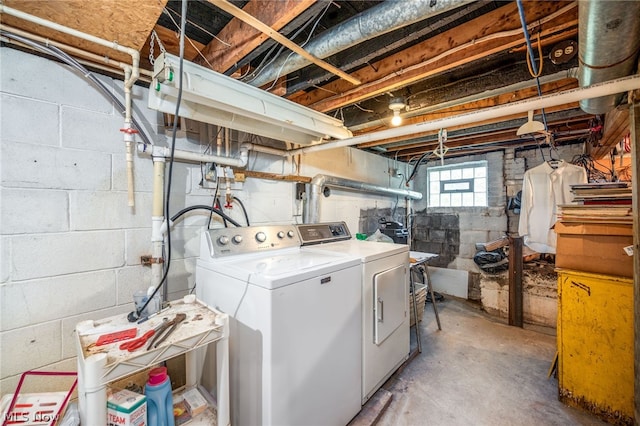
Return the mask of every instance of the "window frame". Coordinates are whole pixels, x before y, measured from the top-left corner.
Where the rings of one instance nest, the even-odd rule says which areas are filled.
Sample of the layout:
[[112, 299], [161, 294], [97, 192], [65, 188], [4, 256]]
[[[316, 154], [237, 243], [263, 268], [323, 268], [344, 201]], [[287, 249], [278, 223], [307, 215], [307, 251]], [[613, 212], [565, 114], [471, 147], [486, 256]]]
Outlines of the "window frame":
[[[443, 166], [432, 166], [426, 168], [427, 208], [465, 208], [488, 207], [489, 193], [489, 166], [487, 160], [475, 160]], [[470, 194], [473, 200], [473, 205], [453, 205], [452, 200], [458, 197], [452, 197], [453, 194], [460, 194], [461, 200], [464, 200], [464, 194]], [[468, 189], [447, 189], [445, 185], [452, 184], [459, 184], [468, 182]], [[484, 179], [485, 185], [485, 191], [477, 191], [478, 183], [477, 179]], [[474, 172], [472, 177], [464, 177], [464, 169], [470, 169]], [[484, 176], [476, 176], [476, 169], [484, 168]], [[441, 205], [442, 195], [448, 195], [447, 205]], [[483, 205], [475, 204], [478, 197], [484, 195]], [[441, 180], [442, 176], [442, 172], [449, 172], [448, 176], [445, 180]], [[433, 196], [438, 196], [438, 205], [433, 205]], [[460, 170], [459, 177], [452, 178], [452, 175], [459, 175], [451, 172]], [[438, 173], [437, 180], [433, 180], [432, 175], [433, 172]], [[438, 192], [432, 192], [437, 186]]]

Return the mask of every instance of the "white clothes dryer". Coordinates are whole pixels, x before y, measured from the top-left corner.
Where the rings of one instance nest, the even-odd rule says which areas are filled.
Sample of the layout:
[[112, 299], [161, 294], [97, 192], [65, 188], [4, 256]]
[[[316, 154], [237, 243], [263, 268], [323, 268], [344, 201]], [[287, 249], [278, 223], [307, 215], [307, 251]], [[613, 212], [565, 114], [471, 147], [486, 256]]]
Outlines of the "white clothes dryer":
[[196, 274], [198, 298], [230, 315], [230, 384], [232, 425], [346, 425], [361, 409], [360, 387], [361, 355], [361, 271], [359, 258], [342, 253], [302, 251], [295, 226], [261, 226], [210, 230], [203, 232], [200, 257], [197, 262]]
[[[360, 259], [362, 274], [361, 292], [362, 300], [362, 401], [363, 405], [398, 368], [408, 359], [410, 351], [409, 306], [409, 245], [367, 241], [352, 239], [345, 222], [297, 225], [304, 249], [311, 252], [340, 253], [356, 256]], [[328, 236], [343, 240], [336, 242], [326, 242]]]

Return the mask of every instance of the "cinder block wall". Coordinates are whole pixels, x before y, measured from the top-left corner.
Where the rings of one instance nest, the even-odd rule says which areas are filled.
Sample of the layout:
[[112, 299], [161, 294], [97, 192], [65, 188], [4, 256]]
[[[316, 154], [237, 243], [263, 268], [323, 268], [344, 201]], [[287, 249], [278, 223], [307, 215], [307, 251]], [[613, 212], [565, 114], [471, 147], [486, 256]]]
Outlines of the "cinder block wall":
[[[519, 216], [511, 210], [507, 210], [508, 200], [521, 190], [525, 170], [538, 165], [550, 158], [546, 147], [543, 155], [539, 149], [516, 151], [512, 148], [489, 154], [445, 160], [446, 165], [469, 161], [487, 160], [489, 172], [489, 206], [485, 208], [426, 208], [426, 197], [415, 205], [413, 228], [413, 249], [440, 254], [440, 258], [431, 262], [436, 266], [469, 271], [468, 297], [481, 303], [485, 310], [497, 316], [506, 318], [508, 314], [508, 276], [506, 272], [492, 274], [481, 270], [472, 259], [476, 252], [475, 243], [493, 241], [506, 235], [517, 235]], [[557, 300], [555, 275], [530, 271], [526, 271], [524, 279], [524, 320], [530, 323], [552, 326], [556, 324]], [[553, 157], [569, 161], [582, 153], [582, 144], [559, 147]], [[429, 162], [426, 166], [422, 166], [416, 177], [416, 190], [426, 193], [426, 167], [437, 166], [440, 162]]]
[[426, 169], [430, 166], [439, 166], [439, 162], [432, 161], [422, 166], [416, 175], [415, 182], [416, 190], [422, 192], [425, 196], [422, 201], [415, 203], [415, 210], [413, 224], [414, 239], [413, 244], [416, 250], [438, 253], [442, 253], [444, 258], [437, 261], [439, 266], [465, 270], [476, 273], [480, 271], [472, 260], [475, 253], [475, 243], [490, 241], [505, 235], [507, 227], [507, 220], [505, 211], [506, 199], [503, 158], [502, 151], [482, 155], [454, 158], [446, 160], [445, 164], [449, 165], [472, 161], [486, 160], [488, 164], [488, 207], [450, 208], [436, 207], [438, 208], [426, 208]]
[[[141, 265], [140, 256], [151, 253], [152, 161], [146, 157], [134, 155], [135, 207], [128, 207], [124, 144], [120, 130], [124, 121], [119, 111], [84, 79], [64, 65], [3, 46], [0, 50], [0, 255], [0, 395], [13, 392], [21, 372], [33, 369], [76, 371], [74, 329], [80, 321], [127, 313], [133, 309], [132, 293], [150, 286], [150, 269]], [[305, 156], [296, 165], [288, 159], [256, 153], [250, 155], [249, 169], [265, 172], [311, 176], [322, 173], [398, 188], [401, 181], [382, 172], [388, 170], [387, 160], [355, 149], [345, 148]], [[243, 185], [234, 185], [234, 195], [243, 201], [253, 224], [302, 222], [302, 203], [295, 199], [295, 183], [249, 179]], [[172, 232], [172, 259], [168, 284], [169, 299], [179, 298], [196, 285], [194, 273], [201, 233], [210, 218], [205, 212], [195, 212], [185, 216]], [[329, 198], [321, 199], [321, 221], [345, 220], [355, 234], [358, 230], [361, 209], [394, 207], [395, 199], [366, 194], [334, 190]], [[174, 163], [170, 211], [174, 213], [187, 206], [212, 203], [213, 190], [210, 185], [200, 186], [201, 170], [198, 165]], [[168, 147], [169, 141], [160, 115], [146, 107], [146, 88], [135, 86], [134, 91], [135, 112], [156, 144]], [[190, 123], [179, 135], [176, 145], [178, 149], [203, 152], [215, 129], [204, 125]], [[122, 95], [122, 81], [101, 77], [116, 94]], [[241, 224], [245, 223], [243, 212], [237, 206], [225, 212]], [[234, 145], [249, 139], [249, 135], [235, 135]], [[214, 217], [212, 226], [222, 226], [220, 220]]]

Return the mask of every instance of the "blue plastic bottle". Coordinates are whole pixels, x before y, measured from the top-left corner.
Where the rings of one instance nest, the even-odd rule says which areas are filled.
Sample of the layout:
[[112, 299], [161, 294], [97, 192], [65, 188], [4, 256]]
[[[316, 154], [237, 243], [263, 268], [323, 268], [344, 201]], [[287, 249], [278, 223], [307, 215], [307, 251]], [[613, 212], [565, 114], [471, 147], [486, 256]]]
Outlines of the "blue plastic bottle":
[[167, 373], [166, 367], [158, 367], [150, 370], [148, 382], [145, 386], [145, 394], [147, 397], [147, 424], [150, 426], [175, 426], [174, 423], [172, 393], [170, 379]]

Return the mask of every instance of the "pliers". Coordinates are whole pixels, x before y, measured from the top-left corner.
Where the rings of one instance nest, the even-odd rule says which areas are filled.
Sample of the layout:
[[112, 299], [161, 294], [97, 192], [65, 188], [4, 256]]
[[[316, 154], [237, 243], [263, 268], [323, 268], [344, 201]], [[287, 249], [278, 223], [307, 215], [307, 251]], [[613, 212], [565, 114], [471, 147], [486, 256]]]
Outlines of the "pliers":
[[147, 347], [147, 350], [150, 350], [151, 348], [155, 348], [163, 342], [171, 333], [175, 331], [180, 322], [184, 321], [186, 318], [186, 314], [182, 313], [178, 313], [171, 321], [164, 322], [156, 332], [155, 330], [155, 335]]

